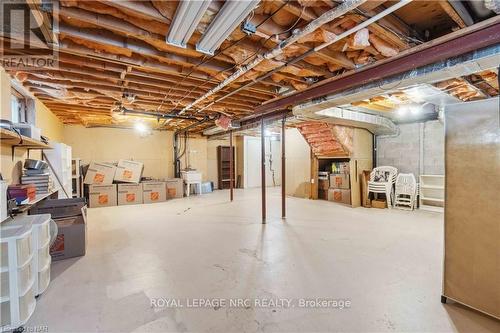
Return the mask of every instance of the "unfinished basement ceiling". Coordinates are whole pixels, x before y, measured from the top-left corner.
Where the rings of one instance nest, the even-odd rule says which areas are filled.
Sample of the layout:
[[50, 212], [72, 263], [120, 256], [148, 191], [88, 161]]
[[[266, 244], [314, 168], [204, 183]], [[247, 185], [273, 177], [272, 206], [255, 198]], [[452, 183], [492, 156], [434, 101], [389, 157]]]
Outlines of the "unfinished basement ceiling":
[[[354, 71], [365, 66], [396, 55], [431, 39], [465, 27], [464, 21], [448, 1], [414, 1], [349, 36], [303, 58], [287, 66], [282, 66], [311, 49], [329, 41], [396, 3], [395, 1], [346, 1], [302, 0], [294, 1], [272, 0], [255, 1], [247, 17], [244, 9], [240, 8], [242, 17], [234, 17], [235, 27], [212, 56], [196, 50], [204, 36], [209, 34], [211, 25], [220, 24], [219, 12], [223, 12], [229, 1], [212, 1], [206, 6], [200, 6], [202, 12], [185, 48], [167, 42], [171, 26], [179, 13], [179, 3], [175, 1], [97, 1], [61, 0], [58, 19], [59, 68], [30, 68], [21, 70], [9, 69], [10, 74], [19, 80], [66, 124], [81, 124], [87, 126], [130, 126], [138, 117], [121, 112], [125, 109], [175, 115], [181, 114], [186, 118], [150, 119], [151, 126], [158, 129], [178, 129], [192, 124], [205, 117], [215, 118], [222, 114], [237, 119], [251, 115], [256, 106], [288, 92], [302, 90], [317, 82]], [[255, 60], [258, 55], [268, 52], [325, 13], [339, 11], [344, 7], [353, 8], [327, 22], [243, 73], [243, 69]], [[255, 33], [245, 34], [240, 25], [245, 22], [256, 27]], [[212, 119], [197, 126], [192, 129], [198, 132], [214, 125]], [[277, 71], [265, 79], [260, 78], [272, 70]], [[485, 88], [471, 81], [481, 92]]]

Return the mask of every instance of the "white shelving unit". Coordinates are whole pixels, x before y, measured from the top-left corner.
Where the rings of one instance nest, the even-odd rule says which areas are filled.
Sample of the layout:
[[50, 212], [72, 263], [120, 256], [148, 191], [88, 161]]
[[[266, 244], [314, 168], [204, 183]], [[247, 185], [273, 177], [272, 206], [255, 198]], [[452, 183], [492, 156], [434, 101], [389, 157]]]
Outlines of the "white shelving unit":
[[77, 198], [82, 196], [81, 190], [82, 188], [81, 161], [81, 159], [77, 158], [73, 159], [72, 159], [71, 163], [72, 175], [72, 196]]
[[444, 212], [445, 196], [445, 179], [444, 175], [421, 175], [420, 178], [419, 190], [420, 192], [420, 209], [439, 212]]
[[58, 196], [60, 198], [72, 198], [72, 172], [71, 165], [72, 161], [71, 159], [72, 151], [70, 146], [60, 143], [50, 142], [53, 149], [44, 151], [45, 160], [49, 163], [49, 169], [52, 175], [52, 180], [56, 183], [56, 187], [61, 187]]

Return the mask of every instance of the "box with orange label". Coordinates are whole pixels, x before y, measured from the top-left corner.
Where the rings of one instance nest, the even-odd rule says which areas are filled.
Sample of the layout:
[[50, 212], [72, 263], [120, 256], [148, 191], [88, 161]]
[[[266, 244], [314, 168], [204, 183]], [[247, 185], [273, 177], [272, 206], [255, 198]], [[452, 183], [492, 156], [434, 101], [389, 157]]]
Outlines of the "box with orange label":
[[143, 171], [143, 163], [135, 161], [127, 160], [119, 160], [114, 177], [114, 181], [117, 182], [135, 183], [139, 183], [141, 179]]
[[331, 201], [347, 204], [351, 204], [351, 190], [339, 189], [329, 189], [328, 192], [328, 200]]
[[117, 196], [118, 206], [122, 205], [141, 204], [143, 203], [143, 188], [142, 183], [138, 184], [118, 184], [117, 187], [118, 191]]
[[112, 184], [115, 174], [116, 166], [106, 163], [100, 163], [92, 162], [89, 166], [84, 179], [84, 184], [101, 185], [108, 185]]
[[183, 198], [184, 196], [184, 184], [182, 179], [180, 178], [175, 178], [173, 179], [168, 179], [166, 182], [167, 196], [169, 199], [176, 198]]
[[165, 182], [144, 182], [142, 183], [143, 189], [143, 202], [145, 203], [149, 203], [162, 202], [166, 201], [166, 186]]
[[101, 207], [116, 206], [117, 204], [117, 186], [115, 183], [110, 185], [89, 185], [89, 208]]
[[343, 189], [349, 189], [350, 187], [350, 183], [349, 174], [343, 173], [341, 174], [330, 174], [330, 188]]

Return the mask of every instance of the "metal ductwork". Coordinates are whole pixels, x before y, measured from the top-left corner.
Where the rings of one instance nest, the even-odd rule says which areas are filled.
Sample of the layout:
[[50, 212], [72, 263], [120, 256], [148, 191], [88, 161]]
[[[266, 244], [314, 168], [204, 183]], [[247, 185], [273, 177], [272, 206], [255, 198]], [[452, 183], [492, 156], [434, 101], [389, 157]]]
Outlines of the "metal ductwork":
[[303, 108], [299, 107], [294, 107], [293, 112], [294, 116], [301, 120], [318, 121], [353, 127], [364, 128], [376, 135], [389, 135], [397, 133], [398, 127], [389, 119], [385, 117], [359, 112], [344, 109], [336, 107], [328, 108], [317, 111], [312, 109]]
[[300, 115], [305, 114], [312, 114], [318, 111], [349, 104], [353, 102], [368, 99], [375, 96], [386, 94], [390, 91], [395, 91], [417, 85], [437, 82], [468, 75], [484, 70], [494, 68], [500, 63], [500, 44], [498, 44], [484, 49], [482, 49], [460, 56], [426, 66], [421, 67], [407, 72], [384, 79], [374, 81], [368, 84], [349, 89], [339, 93], [326, 96], [299, 105], [294, 108], [294, 114]]

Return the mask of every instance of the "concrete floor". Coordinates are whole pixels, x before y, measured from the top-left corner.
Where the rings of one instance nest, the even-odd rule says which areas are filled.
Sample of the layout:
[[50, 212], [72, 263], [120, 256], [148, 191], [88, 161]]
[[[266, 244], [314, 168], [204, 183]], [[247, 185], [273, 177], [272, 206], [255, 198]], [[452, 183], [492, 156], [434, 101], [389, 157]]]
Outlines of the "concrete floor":
[[[500, 332], [500, 322], [456, 304], [442, 305], [440, 301], [442, 267], [443, 229], [442, 214], [419, 211], [414, 212], [358, 208], [354, 209], [329, 202], [288, 198], [288, 220], [280, 220], [279, 190], [273, 188], [268, 191], [269, 220], [266, 226], [260, 224], [260, 190], [236, 190], [234, 203], [228, 203], [228, 191], [219, 191], [199, 197], [173, 200], [160, 204], [89, 209], [87, 256], [53, 263], [51, 285], [40, 298], [35, 312], [26, 327], [42, 326], [50, 331], [79, 332], [107, 331], [118, 332], [142, 331], [251, 332], [321, 332]], [[301, 308], [299, 301], [305, 298], [343, 299], [351, 302], [350, 308]], [[189, 308], [197, 299], [224, 298], [228, 304], [219, 307], [213, 304], [204, 308]], [[291, 307], [261, 307], [266, 300], [291, 299]], [[150, 303], [157, 298], [174, 299], [183, 307], [168, 306], [154, 307]], [[246, 299], [252, 306], [233, 307], [228, 302], [239, 298]]]

